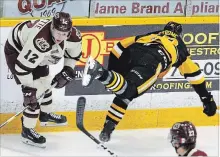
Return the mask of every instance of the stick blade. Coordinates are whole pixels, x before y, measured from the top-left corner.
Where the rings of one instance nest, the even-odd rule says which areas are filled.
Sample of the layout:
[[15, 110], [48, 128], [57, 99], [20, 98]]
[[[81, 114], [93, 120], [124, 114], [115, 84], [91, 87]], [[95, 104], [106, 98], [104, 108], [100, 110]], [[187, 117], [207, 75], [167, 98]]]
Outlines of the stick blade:
[[83, 119], [85, 107], [86, 102], [86, 98], [84, 97], [79, 97], [77, 101], [76, 116], [76, 124], [79, 129], [81, 129], [83, 126]]
[[84, 122], [83, 124], [84, 114], [86, 102], [86, 98], [84, 97], [79, 97], [77, 101], [76, 116], [76, 122], [77, 128], [81, 131], [92, 140], [104, 150], [104, 151], [108, 152], [110, 156], [118, 157], [117, 156], [114, 152], [113, 152], [110, 150], [105, 146], [97, 139], [84, 128]]

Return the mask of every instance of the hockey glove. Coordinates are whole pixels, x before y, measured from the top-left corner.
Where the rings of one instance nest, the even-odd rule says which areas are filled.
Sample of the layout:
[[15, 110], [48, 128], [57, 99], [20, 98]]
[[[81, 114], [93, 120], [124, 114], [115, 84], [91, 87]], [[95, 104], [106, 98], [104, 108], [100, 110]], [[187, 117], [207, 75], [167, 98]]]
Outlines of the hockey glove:
[[67, 66], [64, 66], [64, 67], [60, 73], [59, 73], [53, 78], [52, 83], [53, 85], [56, 81], [57, 82], [57, 86], [56, 84], [55, 88], [61, 88], [65, 86], [75, 78], [75, 75], [73, 70], [71, 70], [73, 69]]
[[32, 110], [35, 110], [37, 108], [38, 104], [36, 96], [37, 89], [35, 88], [30, 87], [22, 85], [22, 89], [24, 101], [23, 105], [26, 107], [26, 106], [30, 106], [28, 107]]
[[203, 109], [204, 107], [203, 113], [204, 113], [208, 116], [214, 116], [216, 112], [217, 107], [212, 95], [211, 94], [210, 92], [209, 95], [206, 97], [201, 97], [201, 101], [203, 102]]

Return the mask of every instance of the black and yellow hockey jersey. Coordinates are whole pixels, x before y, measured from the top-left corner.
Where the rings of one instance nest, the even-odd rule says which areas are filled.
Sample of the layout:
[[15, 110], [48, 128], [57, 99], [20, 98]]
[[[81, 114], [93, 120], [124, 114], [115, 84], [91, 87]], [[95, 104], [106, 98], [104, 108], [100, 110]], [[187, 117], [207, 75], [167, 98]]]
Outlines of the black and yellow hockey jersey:
[[[185, 45], [180, 36], [170, 31], [166, 30], [162, 30], [160, 31], [152, 32], [147, 34], [135, 36], [128, 37], [122, 40], [116, 44], [112, 50], [112, 53], [118, 58], [123, 54], [121, 53], [126, 53], [126, 50], [133, 45], [136, 44], [146, 46], [144, 45], [153, 44], [159, 47], [168, 57], [168, 61], [169, 65], [166, 68], [164, 73], [163, 71], [163, 75], [167, 73], [171, 67], [175, 67], [179, 69], [180, 73], [192, 84], [199, 84], [203, 82], [204, 82], [204, 78], [199, 68], [190, 58], [190, 54], [188, 53], [186, 45]], [[157, 52], [152, 52], [155, 53], [159, 53]]]

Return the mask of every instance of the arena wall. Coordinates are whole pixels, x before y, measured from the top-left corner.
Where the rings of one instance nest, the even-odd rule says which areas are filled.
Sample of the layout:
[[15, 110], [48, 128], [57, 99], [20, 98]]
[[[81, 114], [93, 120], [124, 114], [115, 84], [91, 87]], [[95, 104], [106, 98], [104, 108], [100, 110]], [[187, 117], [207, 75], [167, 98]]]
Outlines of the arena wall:
[[[111, 93], [105, 91], [103, 86], [99, 82], [95, 82], [90, 88], [86, 89], [81, 87], [81, 80], [83, 68], [87, 57], [90, 54], [98, 60], [105, 66], [107, 62], [109, 53], [114, 44], [125, 37], [133, 35], [143, 34], [149, 32], [162, 29], [167, 21], [175, 21], [183, 24], [183, 38], [188, 48], [193, 60], [198, 63], [204, 74], [207, 80], [206, 86], [212, 93], [219, 106], [219, 77], [220, 67], [219, 56], [220, 52], [219, 45], [219, 17], [161, 17], [153, 18], [114, 18], [106, 19], [102, 18], [90, 19], [85, 18], [79, 19], [73, 19], [75, 26], [81, 31], [83, 39], [83, 55], [81, 60], [77, 63], [76, 72], [77, 76], [76, 80], [65, 88], [59, 90], [55, 89], [53, 93], [54, 111], [62, 113], [67, 116], [69, 125], [64, 127], [57, 127], [43, 128], [38, 125], [36, 130], [45, 132], [50, 131], [68, 131], [77, 130], [75, 123], [76, 102], [79, 96], [85, 96], [87, 100], [85, 118], [85, 125], [88, 130], [100, 130], [104, 122], [107, 111], [114, 97]], [[170, 127], [176, 121], [188, 120], [193, 122], [196, 126], [208, 126], [219, 125], [218, 113], [212, 117], [208, 117], [202, 113], [202, 104], [198, 96], [184, 78], [179, 74], [178, 70], [173, 68], [163, 79], [159, 79], [155, 85], [146, 93], [132, 102], [129, 107], [127, 113], [117, 129], [130, 129], [147, 128]], [[13, 76], [6, 66], [4, 55], [4, 44], [7, 38], [9, 31], [18, 23], [25, 19], [1, 19], [0, 23], [1, 41], [0, 39], [1, 47], [1, 106], [0, 123], [2, 123], [23, 108], [22, 103], [22, 94], [19, 86], [16, 85], [13, 79]], [[19, 117], [1, 129], [1, 133], [20, 133], [21, 128], [20, 117]], [[57, 65], [51, 67], [51, 75], [54, 75], [62, 69], [62, 61]]]

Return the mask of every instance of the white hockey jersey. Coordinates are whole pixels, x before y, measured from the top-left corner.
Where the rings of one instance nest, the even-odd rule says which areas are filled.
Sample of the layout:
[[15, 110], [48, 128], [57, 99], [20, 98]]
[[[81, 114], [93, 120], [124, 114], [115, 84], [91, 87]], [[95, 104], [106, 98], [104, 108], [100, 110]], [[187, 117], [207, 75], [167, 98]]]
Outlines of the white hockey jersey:
[[15, 72], [22, 74], [17, 76], [23, 85], [32, 86], [33, 79], [32, 72], [36, 67], [41, 66], [55, 64], [59, 62], [62, 57], [64, 57], [64, 66], [68, 66], [74, 69], [76, 61], [80, 59], [82, 48], [82, 41], [80, 32], [74, 27], [73, 27], [72, 31], [67, 40], [60, 43], [61, 44], [56, 44], [53, 40], [52, 35], [50, 29], [51, 24], [51, 20], [30, 20], [17, 24], [10, 33], [8, 37], [8, 41], [10, 45], [11, 45], [17, 50], [19, 54], [17, 58], [17, 61], [15, 65]]

